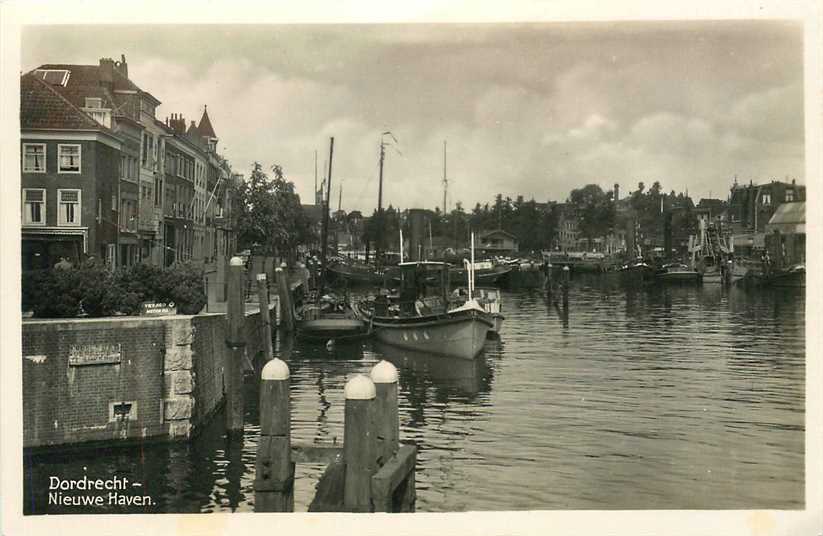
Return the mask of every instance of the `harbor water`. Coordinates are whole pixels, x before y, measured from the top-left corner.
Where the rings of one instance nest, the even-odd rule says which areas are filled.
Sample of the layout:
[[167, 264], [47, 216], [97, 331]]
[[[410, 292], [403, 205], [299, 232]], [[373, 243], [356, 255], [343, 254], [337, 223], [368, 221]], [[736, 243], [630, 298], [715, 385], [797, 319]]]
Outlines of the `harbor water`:
[[[499, 340], [490, 340], [476, 362], [415, 354], [369, 341], [357, 346], [310, 346], [279, 336], [275, 351], [291, 368], [293, 442], [343, 442], [343, 385], [353, 374], [366, 373], [382, 358], [394, 362], [399, 370], [401, 441], [418, 444], [417, 510], [424, 512], [538, 509], [791, 509], [804, 507], [805, 299], [803, 289], [754, 289], [680, 286], [623, 289], [594, 278], [574, 282], [567, 316], [538, 291], [504, 292], [503, 311], [506, 317]], [[151, 507], [94, 510], [119, 512], [218, 512], [254, 510], [254, 461], [259, 429], [256, 384], [246, 383], [246, 427], [242, 439], [225, 439], [221, 414], [194, 441], [24, 457], [26, 513], [43, 513], [49, 474], [64, 478], [118, 475], [140, 482], [155, 502]], [[295, 511], [306, 511], [324, 466], [299, 464], [295, 484]]]

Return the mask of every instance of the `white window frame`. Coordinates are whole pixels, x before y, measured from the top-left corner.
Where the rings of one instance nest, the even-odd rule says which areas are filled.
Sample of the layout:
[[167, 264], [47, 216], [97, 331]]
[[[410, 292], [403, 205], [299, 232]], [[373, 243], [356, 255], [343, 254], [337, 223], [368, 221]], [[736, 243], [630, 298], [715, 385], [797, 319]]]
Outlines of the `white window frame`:
[[[58, 144], [57, 165], [57, 169], [59, 174], [81, 174], [82, 170], [82, 144]], [[63, 170], [61, 161], [62, 155], [62, 151], [64, 147], [78, 147], [77, 159], [78, 157], [78, 168], [76, 171], [72, 170]]]
[[[47, 173], [47, 145], [39, 143], [23, 143], [22, 166], [22, 171], [25, 173]], [[43, 151], [43, 166], [42, 170], [31, 169], [27, 169], [26, 164], [26, 151], [27, 147], [42, 147]]]
[[[61, 227], [79, 227], [82, 223], [82, 190], [75, 188], [70, 188], [66, 189], [57, 189], [57, 225]], [[76, 204], [75, 212], [76, 218], [76, 222], [71, 222], [63, 221], [61, 206], [63, 204], [62, 199], [63, 192], [77, 192], [77, 201], [73, 204]]]
[[[22, 188], [22, 221], [24, 226], [46, 226], [46, 217], [47, 193], [45, 188]], [[26, 199], [26, 191], [41, 191], [43, 195], [43, 198], [41, 202], [41, 221], [37, 222], [27, 222]]]

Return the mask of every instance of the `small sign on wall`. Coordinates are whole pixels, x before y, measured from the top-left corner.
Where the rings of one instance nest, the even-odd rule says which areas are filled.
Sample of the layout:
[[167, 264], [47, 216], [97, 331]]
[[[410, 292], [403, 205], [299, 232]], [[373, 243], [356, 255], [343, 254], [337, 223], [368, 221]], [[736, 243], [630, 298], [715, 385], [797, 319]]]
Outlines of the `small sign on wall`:
[[100, 344], [72, 345], [70, 348], [68, 362], [70, 366], [98, 365], [103, 364], [117, 364], [121, 362], [121, 346], [118, 342], [117, 344]]
[[143, 302], [141, 305], [141, 316], [152, 316], [175, 315], [177, 314], [177, 309], [174, 302], [162, 303], [164, 302]]

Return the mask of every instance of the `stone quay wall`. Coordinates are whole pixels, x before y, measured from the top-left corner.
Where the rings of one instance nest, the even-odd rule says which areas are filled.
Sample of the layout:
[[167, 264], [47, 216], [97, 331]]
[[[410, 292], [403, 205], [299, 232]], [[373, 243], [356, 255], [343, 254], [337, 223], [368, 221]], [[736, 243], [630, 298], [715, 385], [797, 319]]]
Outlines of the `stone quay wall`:
[[[23, 435], [25, 448], [77, 445], [88, 442], [150, 439], [187, 440], [209, 420], [224, 401], [224, 365], [229, 353], [225, 344], [226, 321], [224, 313], [151, 317], [120, 317], [89, 319], [25, 320], [22, 326], [23, 372]], [[263, 344], [259, 311], [246, 316], [246, 366], [250, 365]]]

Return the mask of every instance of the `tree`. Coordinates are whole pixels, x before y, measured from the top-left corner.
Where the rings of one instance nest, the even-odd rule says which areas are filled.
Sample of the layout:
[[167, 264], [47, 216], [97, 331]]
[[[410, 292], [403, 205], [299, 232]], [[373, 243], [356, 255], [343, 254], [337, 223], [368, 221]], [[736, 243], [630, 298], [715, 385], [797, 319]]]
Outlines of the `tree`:
[[615, 222], [615, 210], [611, 191], [607, 193], [603, 191], [601, 187], [595, 184], [589, 184], [582, 188], [573, 190], [570, 195], [569, 202], [575, 210], [578, 216], [578, 227], [582, 236], [586, 238], [590, 249], [593, 239], [607, 235], [611, 230]]
[[311, 231], [308, 220], [302, 209], [299, 196], [294, 189], [294, 184], [286, 180], [281, 166], [275, 164], [271, 170], [275, 178], [270, 179], [259, 163], [255, 161], [249, 179], [236, 185], [233, 197], [237, 216], [238, 248], [243, 249], [253, 249], [255, 253], [267, 255], [279, 254], [284, 255], [294, 254], [298, 245], [311, 241]]

